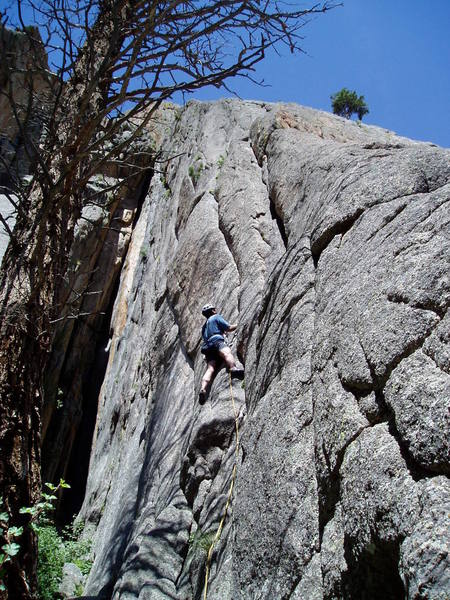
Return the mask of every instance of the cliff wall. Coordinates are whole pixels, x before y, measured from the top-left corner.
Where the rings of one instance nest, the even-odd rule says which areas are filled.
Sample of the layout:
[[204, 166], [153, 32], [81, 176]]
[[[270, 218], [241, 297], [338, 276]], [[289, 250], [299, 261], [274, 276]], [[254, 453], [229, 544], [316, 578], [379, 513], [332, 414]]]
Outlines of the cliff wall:
[[[30, 141], [37, 142], [42, 128], [43, 114], [43, 105], [50, 92], [49, 81], [36, 73], [35, 64], [41, 65], [43, 70], [47, 69], [47, 57], [37, 28], [31, 28], [26, 32], [9, 30], [0, 22], [0, 206], [0, 213], [12, 231], [15, 224], [15, 204], [18, 198], [11, 194], [11, 189], [16, 189], [16, 181], [29, 174], [35, 157], [35, 152]], [[9, 241], [9, 237], [4, 225], [0, 222], [0, 262], [2, 259]]]
[[199, 349], [202, 304], [212, 301], [228, 320], [239, 324], [232, 348], [245, 367], [245, 381], [232, 383], [240, 436], [236, 482], [224, 529], [213, 556], [208, 598], [212, 600], [262, 599], [445, 598], [448, 591], [448, 529], [449, 489], [448, 400], [450, 396], [449, 305], [450, 151], [395, 136], [390, 132], [294, 105], [224, 100], [216, 103], [192, 102], [177, 111], [160, 144], [161, 154], [131, 237], [111, 318], [108, 363], [100, 394], [86, 493], [80, 515], [93, 535], [95, 559], [85, 593], [99, 598], [132, 599], [201, 598], [205, 572], [204, 541], [211, 538], [224, 514], [235, 457], [235, 420], [227, 375], [221, 371], [204, 406], [196, 402], [204, 365]]

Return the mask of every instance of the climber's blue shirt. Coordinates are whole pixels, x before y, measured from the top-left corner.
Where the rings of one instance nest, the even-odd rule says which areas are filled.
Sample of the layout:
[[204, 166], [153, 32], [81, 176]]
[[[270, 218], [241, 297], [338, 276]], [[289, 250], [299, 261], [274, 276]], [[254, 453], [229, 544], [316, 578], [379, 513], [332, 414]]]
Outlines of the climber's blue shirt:
[[202, 336], [205, 342], [209, 341], [213, 341], [220, 338], [223, 340], [223, 334], [229, 329], [230, 325], [222, 316], [218, 314], [214, 314], [209, 318], [203, 326], [202, 331]]

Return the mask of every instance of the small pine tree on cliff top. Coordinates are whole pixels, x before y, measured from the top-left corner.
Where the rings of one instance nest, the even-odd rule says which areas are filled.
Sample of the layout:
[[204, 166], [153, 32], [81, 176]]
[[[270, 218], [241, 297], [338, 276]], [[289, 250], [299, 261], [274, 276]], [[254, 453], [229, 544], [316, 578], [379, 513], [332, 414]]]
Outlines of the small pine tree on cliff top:
[[333, 113], [348, 119], [355, 113], [358, 115], [359, 120], [361, 120], [363, 116], [369, 112], [368, 106], [366, 105], [363, 94], [358, 97], [355, 91], [350, 91], [343, 87], [340, 91], [330, 96], [332, 104]]

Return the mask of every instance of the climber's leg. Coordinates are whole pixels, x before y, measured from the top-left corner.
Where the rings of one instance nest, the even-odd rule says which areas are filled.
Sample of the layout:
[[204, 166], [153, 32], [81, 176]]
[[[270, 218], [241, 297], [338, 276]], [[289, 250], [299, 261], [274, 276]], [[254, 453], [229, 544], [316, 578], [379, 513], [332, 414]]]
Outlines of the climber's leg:
[[199, 401], [201, 405], [206, 401], [206, 396], [208, 388], [214, 378], [217, 364], [216, 360], [208, 360], [207, 367], [202, 379], [201, 384], [201, 388], [199, 394]]
[[225, 363], [227, 370], [233, 369], [236, 365], [236, 363], [230, 348], [224, 344], [223, 347], [218, 350], [218, 353], [222, 359]]
[[224, 344], [224, 347], [220, 348], [218, 352], [220, 356], [225, 363], [227, 369], [230, 373], [233, 378], [237, 378], [242, 379], [244, 378], [244, 370], [236, 366], [236, 362], [230, 348]]

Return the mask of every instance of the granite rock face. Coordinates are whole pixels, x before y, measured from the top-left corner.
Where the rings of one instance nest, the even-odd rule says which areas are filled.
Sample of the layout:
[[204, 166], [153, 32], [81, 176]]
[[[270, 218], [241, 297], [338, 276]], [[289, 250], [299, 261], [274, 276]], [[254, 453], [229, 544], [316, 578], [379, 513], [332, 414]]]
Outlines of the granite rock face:
[[[212, 555], [208, 598], [216, 600], [261, 599], [443, 599], [448, 597], [449, 412], [450, 370], [449, 354], [450, 152], [300, 106], [224, 100], [216, 103], [192, 102], [177, 111], [171, 130], [160, 141], [161, 158], [132, 234], [111, 319], [108, 364], [100, 395], [86, 494], [80, 516], [92, 536], [95, 559], [84, 593], [93, 597], [121, 599], [200, 599], [203, 592], [207, 549], [228, 507], [222, 533]], [[196, 400], [205, 366], [199, 351], [202, 304], [212, 300], [225, 317], [239, 326], [231, 348], [245, 366], [245, 382], [229, 382], [224, 370], [215, 378], [208, 401], [201, 407]], [[239, 431], [238, 459], [236, 455], [236, 423]]]

